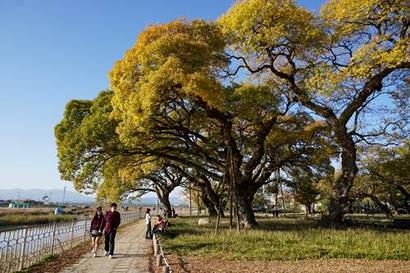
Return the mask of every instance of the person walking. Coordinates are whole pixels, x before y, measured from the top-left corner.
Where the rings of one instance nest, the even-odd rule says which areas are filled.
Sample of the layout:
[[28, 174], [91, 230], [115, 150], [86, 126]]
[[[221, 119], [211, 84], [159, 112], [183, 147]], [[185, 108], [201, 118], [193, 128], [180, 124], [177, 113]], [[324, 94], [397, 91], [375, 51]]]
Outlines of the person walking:
[[146, 234], [145, 239], [152, 239], [151, 221], [150, 209], [151, 208], [147, 208], [146, 210], [145, 217], [145, 222], [147, 227], [146, 230]]
[[92, 247], [93, 247], [92, 251], [93, 257], [96, 257], [98, 248], [99, 240], [101, 238], [103, 229], [104, 227], [104, 216], [101, 207], [97, 207], [93, 218], [91, 222], [90, 231], [92, 239]]
[[109, 258], [113, 258], [114, 252], [115, 242], [115, 238], [118, 226], [119, 226], [121, 221], [120, 214], [117, 210], [117, 204], [113, 202], [110, 206], [110, 210], [106, 212], [104, 219], [105, 226], [104, 224], [105, 246], [105, 256], [109, 255]]

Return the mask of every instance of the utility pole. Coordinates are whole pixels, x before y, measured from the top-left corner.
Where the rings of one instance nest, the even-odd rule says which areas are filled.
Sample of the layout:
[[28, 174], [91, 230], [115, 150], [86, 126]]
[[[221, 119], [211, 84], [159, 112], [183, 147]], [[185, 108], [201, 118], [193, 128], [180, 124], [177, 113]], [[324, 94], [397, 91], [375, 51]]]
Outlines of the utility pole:
[[[199, 217], [201, 213], [200, 207], [200, 203], [199, 194], [198, 191], [196, 196], [197, 210], [197, 216]], [[196, 183], [195, 182], [196, 186], [195, 184], [196, 188], [197, 190], [199, 186], [198, 185], [198, 180], [195, 181]]]
[[191, 218], [192, 216], [192, 193], [191, 184], [191, 180], [189, 183], [189, 214]]
[[283, 209], [283, 213], [285, 216], [285, 204], [283, 191], [282, 184], [280, 181], [280, 168], [278, 168], [278, 177], [279, 185], [281, 193], [282, 205]]
[[229, 186], [230, 210], [230, 229], [234, 228], [233, 227], [233, 213], [234, 203], [233, 186], [233, 182], [231, 168], [231, 149], [232, 148], [228, 147], [227, 154], [227, 158], [226, 163], [229, 167], [229, 172], [228, 170], [229, 176], [229, 180], [230, 184]]
[[231, 188], [231, 192], [233, 192], [234, 213], [236, 220], [236, 227], [238, 234], [240, 231], [240, 218], [238, 202], [237, 193], [237, 185], [236, 181], [234, 164], [231, 147], [228, 147], [228, 150], [230, 169]]
[[65, 201], [66, 187], [67, 186], [64, 186], [63, 195], [62, 202], [64, 205]]

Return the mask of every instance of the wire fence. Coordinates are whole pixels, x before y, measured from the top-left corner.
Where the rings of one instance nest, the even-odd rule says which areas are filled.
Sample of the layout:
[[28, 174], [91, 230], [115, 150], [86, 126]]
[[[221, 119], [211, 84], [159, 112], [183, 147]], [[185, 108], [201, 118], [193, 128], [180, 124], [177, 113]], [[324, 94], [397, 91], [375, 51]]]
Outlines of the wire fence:
[[[6, 229], [0, 231], [0, 273], [12, 273], [23, 269], [39, 262], [48, 256], [58, 254], [83, 242], [89, 238], [89, 232], [91, 219], [78, 220], [78, 221], [59, 223], [55, 223]], [[121, 213], [121, 224], [126, 224], [142, 218], [143, 214], [140, 210], [139, 212], [125, 212]]]

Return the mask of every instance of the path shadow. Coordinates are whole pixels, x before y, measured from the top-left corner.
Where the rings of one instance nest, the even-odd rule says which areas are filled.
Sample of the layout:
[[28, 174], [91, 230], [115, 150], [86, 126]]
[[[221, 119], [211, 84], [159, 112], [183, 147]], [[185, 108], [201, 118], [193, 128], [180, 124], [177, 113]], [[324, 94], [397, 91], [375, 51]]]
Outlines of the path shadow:
[[118, 253], [113, 256], [113, 259], [130, 258], [135, 258], [140, 257], [144, 258], [149, 257], [149, 254], [143, 254], [127, 253]]

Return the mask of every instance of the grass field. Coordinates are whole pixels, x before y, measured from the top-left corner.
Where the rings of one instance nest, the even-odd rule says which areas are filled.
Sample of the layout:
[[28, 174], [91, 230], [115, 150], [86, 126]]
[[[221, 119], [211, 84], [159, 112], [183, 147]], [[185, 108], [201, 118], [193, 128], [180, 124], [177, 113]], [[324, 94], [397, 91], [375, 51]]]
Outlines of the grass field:
[[40, 215], [49, 214], [53, 212], [55, 210], [52, 208], [0, 208], [0, 217], [8, 215], [22, 215], [20, 214], [27, 215]]
[[19, 225], [24, 225], [41, 224], [53, 222], [64, 222], [73, 221], [77, 219], [77, 217], [73, 215], [61, 215], [55, 216], [54, 214], [38, 215], [29, 215], [19, 214], [15, 215], [9, 214], [10, 215], [1, 216], [0, 219], [0, 227], [12, 226]]
[[91, 215], [93, 211], [89, 209], [73, 208], [69, 208], [64, 209], [64, 215], [54, 216], [54, 208], [27, 208], [23, 209], [11, 208], [0, 208], [0, 227], [5, 227], [19, 225], [24, 225], [41, 224], [53, 222], [55, 221], [60, 222], [64, 222], [76, 220], [80, 215]]
[[[55, 208], [51, 207], [46, 207], [48, 208], [0, 208], [0, 217], [8, 215], [45, 215], [54, 213]], [[67, 214], [77, 215], [84, 214], [91, 214], [95, 211], [93, 210], [95, 209], [91, 208], [71, 207], [69, 208], [64, 208], [64, 213]]]
[[376, 229], [354, 228], [342, 229], [333, 229], [320, 227], [314, 220], [280, 218], [276, 219], [271, 218], [259, 219], [260, 227], [255, 230], [246, 230], [238, 234], [234, 231], [230, 231], [225, 220], [223, 223], [221, 232], [215, 237], [213, 233], [214, 225], [197, 226], [197, 219], [178, 218], [172, 220], [168, 235], [163, 239], [164, 247], [168, 252], [183, 256], [190, 255], [195, 255], [203, 257], [211, 257], [230, 260], [241, 260], [258, 261], [320, 259], [339, 258], [349, 259], [392, 260], [410, 260], [410, 230]]

